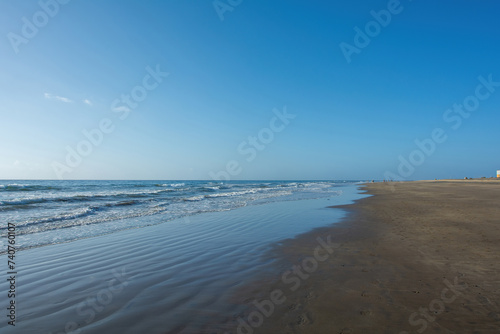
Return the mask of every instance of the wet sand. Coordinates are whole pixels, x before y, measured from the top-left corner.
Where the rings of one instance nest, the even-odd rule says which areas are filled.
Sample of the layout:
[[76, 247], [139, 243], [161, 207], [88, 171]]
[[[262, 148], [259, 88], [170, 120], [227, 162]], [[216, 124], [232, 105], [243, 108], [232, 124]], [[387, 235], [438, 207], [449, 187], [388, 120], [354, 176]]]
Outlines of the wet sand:
[[297, 238], [286, 240], [274, 250], [276, 272], [242, 289], [233, 297], [249, 305], [247, 311], [228, 320], [224, 327], [227, 333], [481, 333], [500, 333], [500, 184], [499, 180], [480, 180], [420, 181], [416, 182], [367, 184], [363, 189], [374, 196], [360, 200], [354, 205], [342, 207], [350, 213], [342, 223], [314, 230]]

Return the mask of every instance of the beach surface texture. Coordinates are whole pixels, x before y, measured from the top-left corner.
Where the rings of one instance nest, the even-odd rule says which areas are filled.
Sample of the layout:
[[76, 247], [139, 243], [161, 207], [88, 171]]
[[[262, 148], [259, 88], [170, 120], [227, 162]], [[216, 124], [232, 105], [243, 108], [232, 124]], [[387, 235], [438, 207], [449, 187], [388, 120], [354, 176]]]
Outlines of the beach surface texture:
[[[367, 184], [363, 189], [373, 196], [359, 200], [355, 205], [343, 207], [350, 213], [342, 223], [319, 229], [286, 241], [275, 250], [280, 260], [280, 273], [257, 282], [240, 293], [239, 299], [246, 295], [250, 309], [236, 321], [238, 326], [227, 332], [259, 333], [500, 333], [500, 183], [496, 180], [447, 180], [441, 181], [428, 181]], [[330, 249], [321, 246], [319, 239], [328, 241]]]

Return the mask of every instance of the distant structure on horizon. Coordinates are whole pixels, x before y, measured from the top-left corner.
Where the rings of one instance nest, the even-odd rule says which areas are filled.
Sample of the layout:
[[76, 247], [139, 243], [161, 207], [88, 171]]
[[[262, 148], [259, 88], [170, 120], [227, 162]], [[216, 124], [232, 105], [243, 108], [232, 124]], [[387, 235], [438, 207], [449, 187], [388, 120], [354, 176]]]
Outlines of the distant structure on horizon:
[[497, 170], [497, 178], [500, 178], [500, 170]]

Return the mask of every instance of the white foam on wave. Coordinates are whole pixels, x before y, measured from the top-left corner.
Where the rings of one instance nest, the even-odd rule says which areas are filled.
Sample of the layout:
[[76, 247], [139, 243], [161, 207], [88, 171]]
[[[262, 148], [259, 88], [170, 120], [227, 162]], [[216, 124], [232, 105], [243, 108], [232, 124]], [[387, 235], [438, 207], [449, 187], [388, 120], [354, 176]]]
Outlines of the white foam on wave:
[[[136, 185], [123, 189], [70, 192], [51, 192], [49, 198], [78, 198], [74, 201], [71, 200], [40, 204], [38, 208], [31, 210], [20, 210], [21, 214], [17, 216], [12, 213], [8, 217], [19, 223], [19, 248], [27, 248], [58, 242], [68, 241], [96, 236], [131, 228], [136, 228], [164, 223], [177, 218], [191, 216], [206, 212], [227, 211], [250, 205], [256, 205], [274, 202], [320, 198], [341, 195], [331, 182], [275, 182], [222, 184], [213, 182], [203, 183], [199, 182], [188, 185], [185, 189], [185, 183], [165, 183], [160, 190], [157, 184], [149, 184], [146, 189], [132, 190]], [[138, 194], [148, 194], [144, 197], [133, 197]], [[37, 197], [29, 196], [32, 202]], [[214, 191], [202, 191], [207, 188]], [[180, 186], [172, 189], [171, 185]]]
[[200, 201], [204, 199], [206, 197], [203, 195], [197, 195], [199, 196], [194, 196], [183, 199], [186, 201]]
[[232, 197], [239, 196], [247, 194], [253, 194], [258, 192], [258, 189], [248, 189], [250, 190], [240, 191], [228, 192], [205, 195], [206, 198], [227, 197]]
[[107, 197], [112, 197], [143, 196], [152, 195], [174, 191], [171, 189], [160, 190], [154, 190], [120, 191], [77, 192], [70, 192], [66, 193], [56, 192], [37, 195], [30, 195], [21, 197], [17, 196], [10, 199], [5, 199], [0, 201], [0, 205], [15, 205], [34, 204], [49, 201], [53, 201], [88, 200]]
[[73, 212], [61, 214], [55, 216], [23, 221], [25, 222], [16, 224], [18, 228], [21, 227], [30, 225], [47, 223], [52, 222], [74, 219], [86, 216], [96, 211], [98, 209], [95, 207], [87, 207], [79, 209], [73, 211]]

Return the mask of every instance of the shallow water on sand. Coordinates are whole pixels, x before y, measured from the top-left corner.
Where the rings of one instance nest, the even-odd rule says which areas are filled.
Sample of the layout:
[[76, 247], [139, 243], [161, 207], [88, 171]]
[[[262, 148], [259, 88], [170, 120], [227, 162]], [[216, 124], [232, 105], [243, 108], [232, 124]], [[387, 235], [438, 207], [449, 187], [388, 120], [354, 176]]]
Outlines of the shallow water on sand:
[[[330, 205], [346, 204], [365, 195], [359, 194], [355, 185], [341, 187], [342, 194], [325, 198], [274, 202], [247, 206], [232, 210], [199, 214], [157, 225], [133, 229], [76, 241], [25, 250], [17, 253], [17, 321], [14, 333], [196, 333], [209, 318], [237, 314], [242, 308], [227, 299], [235, 288], [250, 281], [269, 267], [273, 260], [264, 256], [276, 242], [337, 221], [345, 215], [343, 210], [325, 208]], [[4, 320], [0, 325], [1, 332], [11, 329]], [[0, 282], [0, 291], [8, 291], [7, 282]], [[6, 254], [0, 257], [3, 263], [7, 263]]]

